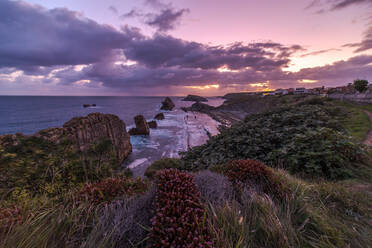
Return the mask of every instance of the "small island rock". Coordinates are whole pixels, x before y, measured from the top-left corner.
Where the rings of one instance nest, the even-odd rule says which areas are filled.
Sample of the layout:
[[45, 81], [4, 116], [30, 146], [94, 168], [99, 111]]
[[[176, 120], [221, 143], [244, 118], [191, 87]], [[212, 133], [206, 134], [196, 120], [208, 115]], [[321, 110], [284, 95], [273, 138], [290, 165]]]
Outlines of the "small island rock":
[[175, 106], [175, 105], [171, 99], [172, 98], [166, 97], [162, 103], [161, 111], [162, 110], [167, 110], [171, 111]]
[[153, 118], [157, 120], [161, 120], [165, 119], [165, 117], [163, 113], [160, 113], [156, 114], [157, 115]]
[[132, 135], [149, 135], [150, 133], [149, 126], [146, 120], [143, 115], [138, 115], [134, 117], [134, 119], [136, 127], [129, 130], [129, 134]]
[[200, 96], [194, 95], [188, 95], [181, 101], [189, 101], [202, 102], [206, 102], [209, 101], [205, 98]]
[[153, 129], [157, 128], [157, 123], [154, 119], [153, 121], [151, 121], [147, 123], [149, 127], [149, 128], [153, 128]]

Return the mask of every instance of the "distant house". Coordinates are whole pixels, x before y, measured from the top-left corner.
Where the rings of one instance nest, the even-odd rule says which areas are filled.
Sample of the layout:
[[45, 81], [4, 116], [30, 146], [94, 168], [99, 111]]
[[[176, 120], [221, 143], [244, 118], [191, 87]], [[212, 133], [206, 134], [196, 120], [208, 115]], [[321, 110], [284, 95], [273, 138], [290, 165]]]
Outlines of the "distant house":
[[284, 89], [279, 89], [275, 90], [274, 94], [277, 95], [284, 95], [288, 94], [288, 90]]
[[295, 90], [294, 88], [289, 88], [288, 90], [287, 88], [288, 94], [293, 94]]
[[296, 88], [294, 92], [294, 94], [307, 94], [308, 92], [309, 91], [305, 88]]

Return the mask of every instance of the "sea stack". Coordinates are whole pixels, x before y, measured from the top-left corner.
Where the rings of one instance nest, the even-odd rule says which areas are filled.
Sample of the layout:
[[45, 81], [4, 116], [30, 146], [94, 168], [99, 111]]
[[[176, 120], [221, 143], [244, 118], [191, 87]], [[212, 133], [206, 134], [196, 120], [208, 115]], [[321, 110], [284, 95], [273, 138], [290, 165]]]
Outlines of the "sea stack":
[[151, 121], [147, 123], [149, 127], [149, 128], [156, 129], [157, 127], [157, 122], [154, 120]]
[[77, 152], [80, 151], [84, 154], [88, 152], [92, 145], [105, 139], [110, 140], [112, 144], [112, 148], [111, 148], [119, 162], [122, 163], [125, 159], [132, 151], [132, 146], [130, 142], [130, 137], [126, 130], [126, 125], [120, 118], [114, 115], [110, 114], [92, 113], [85, 117], [76, 117], [65, 123], [62, 128], [51, 128], [40, 131], [33, 136], [39, 137], [58, 144], [67, 140], [71, 142]]
[[136, 127], [129, 130], [129, 134], [132, 135], [149, 135], [150, 133], [149, 126], [146, 120], [143, 115], [138, 115], [134, 117], [134, 119]]
[[175, 105], [172, 100], [168, 97], [166, 97], [162, 103], [161, 111], [162, 110], [167, 110], [171, 111], [175, 106]]
[[154, 117], [154, 119], [159, 120], [163, 120], [165, 117], [163, 113], [159, 113], [155, 115], [157, 116]]

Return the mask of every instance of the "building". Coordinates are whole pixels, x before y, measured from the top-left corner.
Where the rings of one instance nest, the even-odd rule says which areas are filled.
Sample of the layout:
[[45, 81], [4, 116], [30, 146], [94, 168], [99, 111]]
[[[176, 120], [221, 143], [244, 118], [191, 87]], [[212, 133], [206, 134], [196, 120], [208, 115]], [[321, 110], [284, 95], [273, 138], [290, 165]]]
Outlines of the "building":
[[274, 93], [276, 95], [287, 95], [288, 94], [288, 90], [286, 89], [276, 89]]
[[308, 92], [309, 91], [305, 88], [296, 88], [294, 92], [294, 94], [307, 94]]

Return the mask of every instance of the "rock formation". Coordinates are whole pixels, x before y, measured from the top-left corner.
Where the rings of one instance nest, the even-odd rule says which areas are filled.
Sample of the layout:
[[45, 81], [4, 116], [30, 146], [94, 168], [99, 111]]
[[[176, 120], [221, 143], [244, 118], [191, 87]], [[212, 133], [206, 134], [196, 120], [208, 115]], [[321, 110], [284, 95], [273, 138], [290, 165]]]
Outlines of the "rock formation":
[[119, 117], [110, 114], [92, 113], [85, 117], [76, 117], [65, 123], [62, 128], [51, 128], [39, 131], [34, 136], [43, 138], [54, 143], [58, 144], [63, 141], [67, 140], [71, 141], [77, 151], [81, 151], [84, 153], [88, 152], [93, 143], [98, 143], [105, 139], [111, 140], [112, 148], [111, 148], [119, 162], [122, 163], [127, 156], [131, 153], [132, 149], [130, 141], [130, 137], [126, 130], [126, 125]]
[[194, 95], [188, 95], [183, 99], [181, 100], [184, 101], [190, 101], [201, 102], [205, 102], [209, 101], [205, 98], [200, 96]]
[[162, 103], [161, 111], [162, 110], [167, 110], [171, 111], [175, 106], [175, 105], [172, 100], [168, 97], [166, 97]]
[[159, 113], [155, 115], [157, 116], [154, 117], [154, 119], [159, 120], [163, 120], [165, 118], [163, 113]]
[[94, 107], [97, 105], [95, 104], [83, 104], [83, 107], [86, 108], [90, 107]]
[[149, 135], [150, 133], [149, 126], [146, 120], [143, 115], [138, 115], [134, 117], [134, 119], [136, 127], [129, 130], [129, 134], [132, 135]]
[[157, 128], [157, 123], [154, 119], [153, 121], [151, 121], [147, 123], [149, 127], [149, 128], [153, 128], [153, 129]]

